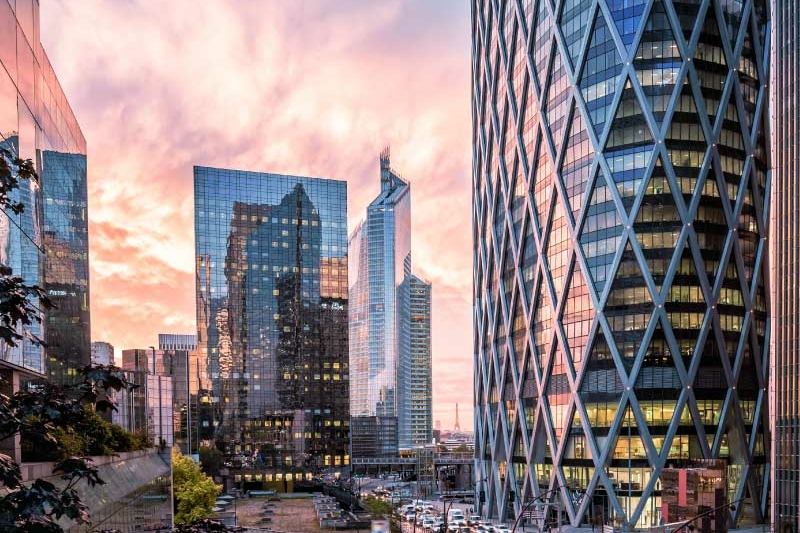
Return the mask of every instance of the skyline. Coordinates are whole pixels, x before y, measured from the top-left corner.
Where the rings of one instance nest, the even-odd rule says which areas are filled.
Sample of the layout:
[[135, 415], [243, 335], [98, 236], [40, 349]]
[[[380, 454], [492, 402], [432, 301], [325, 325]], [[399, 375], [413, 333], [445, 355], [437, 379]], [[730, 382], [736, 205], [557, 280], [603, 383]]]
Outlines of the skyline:
[[[469, 28], [469, 7], [453, 0], [430, 5], [425, 2], [389, 2], [364, 7], [356, 2], [337, 3], [336, 7], [297, 3], [290, 7], [212, 3], [191, 6], [196, 15], [190, 27], [185, 19], [186, 2], [169, 3], [156, 12], [138, 3], [108, 5], [99, 1], [47, 3], [41, 10], [43, 42], [86, 135], [91, 157], [88, 169], [92, 324], [92, 340], [109, 342], [119, 349], [147, 346], [162, 332], [195, 333], [192, 165], [204, 165], [340, 179], [348, 181], [349, 233], [378, 188], [373, 178], [376, 159], [384, 145], [392, 145], [393, 163], [415, 187], [413, 247], [420, 274], [436, 285], [433, 301], [433, 345], [434, 419], [452, 427], [456, 403], [472, 405], [472, 360], [470, 302], [472, 280], [470, 247]], [[169, 199], [151, 205], [141, 198]], [[462, 426], [471, 427], [473, 418], [462, 417]], [[438, 201], [446, 190], [449, 202]], [[276, 142], [267, 135], [279, 131]]]

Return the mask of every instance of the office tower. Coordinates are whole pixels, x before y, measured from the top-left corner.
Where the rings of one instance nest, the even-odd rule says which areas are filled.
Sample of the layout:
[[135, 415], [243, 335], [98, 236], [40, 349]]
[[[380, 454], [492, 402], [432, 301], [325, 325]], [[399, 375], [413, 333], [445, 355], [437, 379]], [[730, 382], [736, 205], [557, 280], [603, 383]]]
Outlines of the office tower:
[[403, 280], [398, 291], [398, 301], [401, 305], [399, 314], [400, 326], [399, 330], [400, 341], [399, 360], [397, 377], [398, 381], [398, 442], [400, 450], [431, 443], [432, 429], [432, 372], [431, 349], [431, 284], [411, 274]]
[[410, 303], [401, 301], [401, 285], [411, 274], [411, 204], [410, 186], [391, 168], [389, 148], [380, 153], [380, 194], [368, 205], [366, 217], [351, 234], [349, 242], [350, 254], [358, 264], [351, 270], [350, 289], [350, 342], [352, 441], [352, 453], [354, 457], [394, 456], [398, 453], [398, 431], [402, 431], [399, 417], [401, 388], [407, 385], [399, 380], [401, 349], [404, 343], [410, 346], [410, 340], [401, 338], [401, 317], [403, 310]]
[[74, 375], [75, 368], [90, 363], [88, 299], [88, 262], [86, 243], [86, 142], [39, 39], [39, 3], [26, 1], [14, 4], [0, 3], [0, 65], [0, 145], [19, 157], [32, 160], [40, 177], [39, 182], [23, 182], [13, 198], [26, 206], [22, 215], [9, 211], [0, 214], [0, 264], [10, 268], [27, 283], [41, 286], [57, 307], [45, 315], [43, 324], [29, 327], [29, 332], [49, 343], [47, 350], [24, 340], [17, 347], [3, 346], [0, 350], [0, 369], [14, 388], [20, 380], [45, 375], [58, 379]]
[[258, 471], [246, 480], [232, 471], [232, 481], [261, 486], [309, 479], [322, 468], [340, 471], [349, 465], [347, 241], [346, 183], [341, 181], [201, 167], [194, 167], [197, 288], [198, 356], [207, 370], [211, 394], [202, 397], [198, 422], [201, 442], [253, 458]]
[[[632, 2], [566, 0], [555, 5], [547, 1], [499, 2], [472, 0], [472, 52], [475, 417], [478, 501], [483, 515], [511, 519], [535, 496], [558, 503], [565, 522], [618, 524], [627, 529], [672, 521], [677, 514], [697, 514], [704, 505], [723, 508], [714, 523], [764, 523], [768, 488], [768, 298], [766, 272], [768, 161], [765, 131], [768, 76], [768, 6], [764, 0], [738, 2], [671, 0]], [[681, 506], [689, 494], [664, 492], [661, 476], [668, 470], [697, 467], [722, 472], [723, 491], [705, 485], [702, 504]]]
[[91, 342], [91, 363], [98, 365], [115, 365], [114, 352], [114, 348], [110, 343], [99, 341]]
[[157, 367], [160, 360], [162, 368], [161, 374], [172, 378], [172, 406], [174, 434], [174, 444], [179, 446], [183, 454], [198, 454], [199, 443], [193, 422], [197, 420], [199, 398], [196, 392], [192, 394], [190, 381], [192, 377], [190, 370], [192, 363], [196, 358], [196, 335], [176, 334], [159, 334], [158, 350], [156, 354]]
[[800, 182], [797, 177], [800, 170], [797, 157], [797, 145], [800, 135], [796, 111], [800, 102], [800, 93], [797, 88], [800, 57], [797, 47], [797, 29], [800, 25], [800, 10], [795, 3], [784, 0], [774, 2], [775, 26], [773, 107], [774, 163], [774, 179], [772, 189], [771, 230], [770, 239], [773, 299], [773, 348], [772, 387], [773, 395], [772, 460], [773, 472], [771, 498], [772, 530], [776, 533], [786, 533], [800, 530], [800, 401], [800, 347], [796, 344], [800, 334], [800, 297], [796, 280], [800, 267], [798, 263], [798, 250], [800, 239], [800, 215], [798, 211], [800, 196]]
[[156, 355], [154, 349], [127, 349], [122, 351], [122, 360], [121, 369], [131, 371], [140, 371], [146, 373], [153, 373], [156, 367]]
[[162, 447], [172, 447], [174, 443], [174, 417], [173, 380], [171, 376], [151, 374], [146, 376], [147, 386], [147, 427], [148, 435], [155, 446]]
[[174, 442], [174, 434], [175, 428], [174, 421], [172, 376], [152, 374], [140, 369], [123, 369], [122, 374], [136, 388], [114, 391], [111, 396], [116, 406], [116, 410], [111, 413], [111, 421], [127, 430], [144, 436], [149, 443], [154, 446], [159, 446], [163, 438], [165, 446], [172, 446]]
[[46, 313], [45, 330], [47, 365], [49, 378], [59, 382], [69, 382], [75, 380], [75, 370], [90, 364], [91, 354], [90, 330], [87, 197], [86, 155], [81, 153], [64, 153], [52, 150], [43, 150], [41, 154], [42, 167], [41, 172], [44, 221], [44, 248], [45, 252], [44, 289], [55, 306]]
[[193, 334], [158, 334], [158, 346], [160, 350], [184, 350], [188, 351], [195, 350], [197, 346], [197, 336]]

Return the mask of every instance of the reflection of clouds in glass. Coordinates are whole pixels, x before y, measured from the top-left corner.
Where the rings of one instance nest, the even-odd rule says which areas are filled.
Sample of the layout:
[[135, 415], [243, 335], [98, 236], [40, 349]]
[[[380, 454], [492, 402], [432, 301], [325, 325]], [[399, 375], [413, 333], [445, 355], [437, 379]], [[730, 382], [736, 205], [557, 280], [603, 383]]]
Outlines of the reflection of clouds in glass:
[[231, 336], [228, 324], [228, 309], [224, 307], [217, 312], [216, 317], [215, 324], [218, 334], [217, 348], [220, 378], [230, 378], [233, 365], [233, 360]]
[[[471, 260], [469, 192], [469, 86], [445, 81], [469, 78], [469, 4], [415, 0], [407, 2], [305, 4], [306, 16], [297, 19], [290, 4], [194, 2], [195, 31], [184, 32], [187, 3], [176, 1], [166, 5], [122, 3], [88, 0], [50, 3], [42, 11], [42, 38], [92, 146], [90, 180], [92, 243], [93, 333], [120, 347], [137, 345], [141, 335], [155, 334], [170, 323], [172, 328], [195, 328], [194, 305], [191, 165], [197, 162], [230, 166], [275, 169], [347, 179], [353, 223], [375, 194], [372, 155], [388, 141], [403, 159], [398, 164], [414, 181], [415, 262], [437, 286], [434, 344], [440, 375], [439, 419], [452, 419], [454, 402], [471, 403], [471, 389], [447, 384], [471, 382], [471, 338], [461, 333], [470, 329]], [[347, 116], [347, 144], [341, 143], [339, 127], [328, 129], [329, 119]], [[69, 68], [79, 56], [103, 68], [85, 70]], [[280, 71], [247, 67], [288, 61], [290, 68]], [[129, 237], [111, 238], [117, 229], [128, 229]], [[127, 105], [136, 101], [149, 101], [151, 106]], [[269, 19], [270, 32], [258, 30]], [[279, 132], [266, 141], [263, 132]], [[325, 50], [325, 61], [320, 61], [318, 50]], [[123, 325], [140, 324], [135, 332]]]
[[[346, 247], [346, 183], [338, 181], [201, 167], [195, 167], [195, 191], [196, 255], [201, 259], [197, 270], [199, 349], [211, 348], [208, 353], [215, 426], [205, 433], [210, 438], [264, 453], [263, 462], [273, 468], [291, 465], [307, 466], [304, 457], [308, 453], [317, 466], [345, 466], [348, 453], [347, 423], [349, 419], [347, 340], [346, 257], [339, 257], [339, 249]], [[204, 320], [208, 312], [201, 303], [207, 294], [227, 296], [213, 302], [213, 322]], [[277, 440], [285, 443], [281, 447], [266, 445]]]
[[4, 212], [0, 216], [0, 263], [7, 266], [9, 257], [10, 235], [10, 221], [8, 217]]

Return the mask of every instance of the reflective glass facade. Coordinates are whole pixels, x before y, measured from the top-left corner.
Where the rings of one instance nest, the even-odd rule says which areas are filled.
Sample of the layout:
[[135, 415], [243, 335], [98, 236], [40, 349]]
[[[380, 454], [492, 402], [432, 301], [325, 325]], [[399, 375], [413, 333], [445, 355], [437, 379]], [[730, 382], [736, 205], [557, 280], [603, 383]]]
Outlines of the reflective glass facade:
[[103, 365], [116, 365], [114, 346], [109, 343], [101, 341], [96, 341], [91, 343], [91, 360], [92, 364]]
[[431, 348], [431, 284], [413, 275], [405, 277], [398, 291], [400, 330], [400, 343], [398, 373], [398, 440], [400, 449], [409, 449], [419, 445], [430, 444], [432, 437], [432, 371]]
[[346, 182], [341, 181], [201, 167], [194, 167], [198, 345], [197, 354], [190, 358], [190, 391], [197, 385], [200, 402], [197, 423], [201, 443], [256, 458], [256, 471], [242, 479], [254, 483], [305, 478], [322, 469], [341, 469], [349, 464], [349, 394]]
[[772, 190], [773, 198], [771, 235], [773, 303], [774, 314], [773, 331], [774, 352], [772, 381], [774, 393], [773, 443], [774, 467], [772, 498], [773, 531], [780, 533], [800, 531], [800, 346], [797, 341], [800, 337], [800, 285], [797, 281], [797, 274], [800, 270], [800, 160], [800, 123], [797, 118], [797, 111], [800, 107], [800, 93], [797, 86], [800, 69], [800, 53], [798, 35], [800, 28], [800, 7], [794, 1], [776, 0], [774, 4], [775, 23], [773, 124], [775, 164], [775, 177]]
[[42, 348], [25, 341], [18, 348], [0, 347], [0, 359], [59, 380], [72, 378], [76, 367], [88, 364], [90, 359], [88, 285], [88, 259], [86, 181], [86, 142], [39, 40], [39, 3], [35, 0], [20, 0], [15, 2], [0, 1], [0, 142], [20, 157], [32, 159], [40, 176], [40, 183], [25, 183], [16, 193], [17, 199], [25, 204], [25, 212], [19, 216], [7, 211], [0, 214], [0, 261], [30, 283], [42, 286], [57, 307], [46, 314], [44, 325], [31, 327], [30, 331], [48, 342], [47, 357]]
[[767, 389], [769, 308], [766, 281], [767, 200], [770, 176], [765, 130], [768, 69], [768, 4], [762, 0], [662, 0], [621, 2], [614, 0], [506, 1], [472, 0], [472, 51], [474, 292], [477, 489], [483, 515], [512, 519], [525, 502], [552, 489], [567, 522], [618, 524], [625, 528], [669, 522], [680, 511], [662, 491], [662, 471], [706, 464], [698, 460], [724, 460], [722, 502], [743, 500], [728, 518], [739, 525], [767, 520], [769, 438]]
[[197, 418], [198, 395], [190, 393], [190, 366], [197, 344], [195, 335], [177, 334], [159, 334], [159, 347], [156, 357], [156, 373], [172, 377], [173, 420], [175, 445], [179, 446], [182, 454], [197, 454], [199, 444], [194, 423]]
[[41, 174], [44, 205], [45, 290], [55, 307], [46, 313], [47, 366], [50, 379], [58, 381], [70, 381], [75, 379], [75, 370], [89, 364], [91, 355], [89, 301], [89, 281], [86, 158], [84, 154], [69, 154], [46, 149], [42, 154], [42, 167]]
[[[398, 384], [397, 374], [400, 347], [398, 290], [405, 277], [411, 273], [411, 223], [410, 186], [391, 168], [388, 148], [380, 155], [380, 169], [381, 187], [380, 194], [368, 205], [366, 218], [351, 234], [349, 242], [350, 255], [358, 264], [350, 271], [353, 277], [350, 281], [350, 360], [352, 383], [350, 393], [351, 413], [352, 417], [369, 417], [398, 418]], [[385, 436], [372, 439], [383, 444], [372, 452], [363, 447], [362, 452], [371, 455], [392, 455], [397, 453], [397, 439]], [[381, 425], [373, 424], [374, 431], [384, 431], [388, 428], [397, 428], [397, 423], [386, 420]], [[358, 427], [368, 428], [369, 423], [360, 423]]]

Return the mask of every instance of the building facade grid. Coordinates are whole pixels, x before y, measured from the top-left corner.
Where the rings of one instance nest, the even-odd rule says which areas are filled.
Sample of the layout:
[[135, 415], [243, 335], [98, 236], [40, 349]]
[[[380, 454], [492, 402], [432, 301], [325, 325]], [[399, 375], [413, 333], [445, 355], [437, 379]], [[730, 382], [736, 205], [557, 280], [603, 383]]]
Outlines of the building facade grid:
[[354, 443], [376, 442], [377, 449], [356, 444], [353, 449], [368, 456], [390, 456], [398, 453], [398, 388], [405, 385], [398, 381], [398, 366], [400, 362], [400, 303], [398, 299], [400, 285], [411, 272], [411, 187], [391, 168], [389, 149], [380, 155], [380, 194], [368, 205], [366, 218], [356, 228], [349, 238], [350, 256], [358, 262], [350, 281], [350, 316], [351, 416], [366, 419], [354, 425], [354, 429], [382, 433], [372, 436], [353, 434]]
[[195, 166], [195, 224], [197, 283], [197, 349], [189, 361], [190, 394], [196, 389], [199, 399], [198, 413], [193, 422], [200, 445], [215, 446], [227, 453], [253, 458], [259, 470], [241, 482], [257, 484], [306, 480], [323, 469], [341, 470], [349, 466], [349, 394], [346, 182], [340, 181]]
[[39, 1], [27, 0], [18, 2], [0, 1], [0, 145], [16, 156], [33, 161], [41, 180], [24, 183], [12, 194], [12, 200], [22, 202], [26, 209], [19, 215], [6, 210], [0, 216], [0, 264], [9, 267], [27, 283], [41, 286], [57, 306], [44, 314], [44, 323], [29, 326], [29, 332], [47, 342], [47, 349], [25, 340], [16, 347], [5, 346], [0, 347], [0, 360], [59, 381], [72, 379], [78, 368], [90, 362], [88, 283], [88, 257], [86, 179], [86, 141], [39, 39]]
[[695, 467], [703, 461], [724, 461], [724, 489], [713, 502], [738, 502], [728, 519], [738, 524], [763, 523], [767, 518], [769, 419], [767, 395], [769, 309], [766, 250], [770, 174], [766, 138], [769, 10], [766, 2], [565, 0], [472, 0], [473, 195], [476, 494], [484, 516], [513, 518], [530, 499], [545, 496], [557, 502], [567, 522], [618, 524], [625, 528], [656, 525], [686, 511], [662, 491], [661, 472], [667, 467]]
[[399, 328], [400, 342], [398, 373], [398, 446], [400, 450], [413, 448], [420, 445], [430, 444], [432, 436], [432, 397], [431, 304], [432, 288], [431, 284], [414, 275], [406, 276], [400, 286], [398, 299], [401, 306], [399, 314], [400, 324]]
[[771, 247], [774, 321], [773, 342], [774, 346], [772, 383], [773, 397], [773, 489], [771, 494], [773, 531], [780, 533], [800, 530], [800, 429], [800, 348], [797, 341], [800, 336], [800, 285], [795, 281], [800, 264], [800, 183], [798, 179], [798, 141], [800, 134], [798, 115], [800, 96], [797, 87], [800, 71], [800, 55], [798, 51], [798, 33], [800, 26], [800, 8], [792, 1], [776, 0], [774, 4], [775, 28], [773, 35], [774, 65], [772, 94], [774, 163], [775, 173], [773, 192]]

